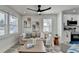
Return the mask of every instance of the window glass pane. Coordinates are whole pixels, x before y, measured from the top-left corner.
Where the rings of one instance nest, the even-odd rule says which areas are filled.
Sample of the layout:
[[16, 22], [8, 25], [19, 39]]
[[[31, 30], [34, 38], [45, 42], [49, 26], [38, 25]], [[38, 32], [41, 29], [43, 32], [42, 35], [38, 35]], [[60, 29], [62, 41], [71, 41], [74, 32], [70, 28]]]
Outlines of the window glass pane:
[[44, 27], [43, 31], [45, 32], [49, 32], [49, 28], [48, 27]]
[[44, 23], [44, 26], [49, 26], [49, 24], [48, 23]]
[[44, 19], [43, 22], [43, 31], [46, 32], [51, 32], [52, 30], [52, 19]]
[[0, 12], [0, 36], [5, 34], [5, 13]]
[[18, 25], [17, 27], [18, 23], [18, 19], [14, 16], [10, 15], [9, 24], [9, 29], [10, 33], [14, 33], [17, 32], [17, 29]]

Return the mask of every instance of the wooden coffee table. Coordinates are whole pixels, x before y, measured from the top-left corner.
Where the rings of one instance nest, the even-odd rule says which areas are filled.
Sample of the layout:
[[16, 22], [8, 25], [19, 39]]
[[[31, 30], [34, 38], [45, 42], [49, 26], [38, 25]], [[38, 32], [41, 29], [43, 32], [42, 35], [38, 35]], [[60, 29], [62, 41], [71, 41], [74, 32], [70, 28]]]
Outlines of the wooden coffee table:
[[37, 42], [36, 40], [36, 45], [35, 46], [31, 48], [27, 48], [26, 45], [27, 44], [25, 44], [17, 49], [18, 52], [21, 53], [45, 53], [46, 51], [43, 41], [38, 40]]

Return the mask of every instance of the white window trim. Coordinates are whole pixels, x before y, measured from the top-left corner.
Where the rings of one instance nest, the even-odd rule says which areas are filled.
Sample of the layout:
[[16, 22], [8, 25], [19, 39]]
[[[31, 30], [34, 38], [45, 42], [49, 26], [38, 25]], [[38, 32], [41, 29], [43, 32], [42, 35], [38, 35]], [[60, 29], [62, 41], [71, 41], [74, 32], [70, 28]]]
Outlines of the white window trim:
[[9, 24], [9, 25], [8, 29], [9, 27], [8, 31], [9, 29], [9, 34], [17, 34], [18, 32], [18, 17], [17, 17], [14, 15], [9, 14], [9, 20], [8, 21], [9, 23], [10, 17], [11, 16], [13, 16], [17, 18], [17, 26], [16, 24], [17, 28], [16, 32], [12, 33], [10, 33], [10, 23], [7, 24]]
[[[3, 37], [1, 38], [6, 37], [9, 35], [13, 35], [18, 34], [18, 17], [7, 12], [2, 10], [0, 10], [0, 12], [2, 12], [6, 14], [5, 21], [5, 28], [8, 28], [4, 30], [5, 32], [5, 34], [4, 35], [0, 35], [0, 38]], [[13, 33], [9, 33], [9, 15], [11, 15], [17, 17], [17, 32]], [[7, 25], [6, 23], [7, 21]]]
[[[43, 19], [43, 24], [45, 19], [51, 19], [51, 31], [47, 31], [45, 32], [51, 33], [52, 31], [52, 23], [53, 23], [51, 18], [47, 18]], [[43, 33], [44, 31], [44, 27], [48, 27], [49, 26], [44, 26], [44, 24], [43, 25]], [[49, 28], [49, 30], [50, 30], [50, 29]]]
[[6, 34], [6, 29], [5, 31], [6, 27], [6, 15], [7, 17], [6, 12], [0, 10], [0, 14], [1, 13], [5, 14], [4, 18], [5, 17], [4, 19], [5, 21], [4, 31], [4, 35], [0, 35], [1, 36], [7, 35]]

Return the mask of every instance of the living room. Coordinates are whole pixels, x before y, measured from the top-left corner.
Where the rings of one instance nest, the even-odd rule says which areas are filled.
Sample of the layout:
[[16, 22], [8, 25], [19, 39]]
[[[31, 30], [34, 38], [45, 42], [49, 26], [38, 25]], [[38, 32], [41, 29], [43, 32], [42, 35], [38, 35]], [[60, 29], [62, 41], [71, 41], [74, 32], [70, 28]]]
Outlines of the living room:
[[[71, 20], [75, 19], [75, 17], [78, 22], [78, 10], [79, 6], [77, 5], [0, 5], [0, 26], [1, 24], [0, 29], [0, 52], [3, 53], [25, 53], [32, 52], [37, 53], [41, 52], [48, 53], [48, 52], [53, 53], [64, 53], [64, 52], [66, 53], [70, 46], [69, 44], [71, 37], [70, 39], [70, 34], [68, 34], [72, 32], [69, 30], [63, 30], [64, 24], [65, 23], [67, 27], [67, 20]], [[54, 41], [55, 37], [58, 40]], [[73, 15], [70, 15], [71, 13]], [[76, 29], [77, 31], [79, 30], [77, 29]], [[75, 12], [74, 10], [75, 8]], [[69, 15], [67, 15], [68, 13]], [[71, 18], [68, 18], [69, 17]], [[73, 16], [73, 19], [72, 18]], [[65, 40], [66, 39], [68, 40]]]

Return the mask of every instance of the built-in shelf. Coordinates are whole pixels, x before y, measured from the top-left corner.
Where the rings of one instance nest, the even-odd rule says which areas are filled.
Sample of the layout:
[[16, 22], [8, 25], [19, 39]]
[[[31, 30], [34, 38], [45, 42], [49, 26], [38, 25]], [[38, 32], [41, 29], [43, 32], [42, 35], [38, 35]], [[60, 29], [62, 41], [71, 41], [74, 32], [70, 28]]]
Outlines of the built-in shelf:
[[74, 30], [78, 27], [79, 27], [79, 26], [68, 26], [64, 26], [64, 30]]

